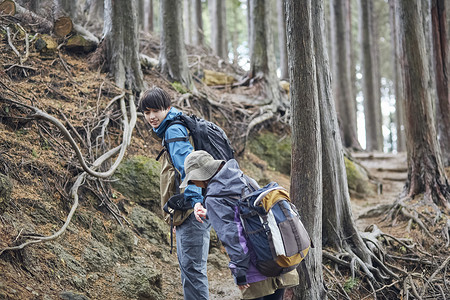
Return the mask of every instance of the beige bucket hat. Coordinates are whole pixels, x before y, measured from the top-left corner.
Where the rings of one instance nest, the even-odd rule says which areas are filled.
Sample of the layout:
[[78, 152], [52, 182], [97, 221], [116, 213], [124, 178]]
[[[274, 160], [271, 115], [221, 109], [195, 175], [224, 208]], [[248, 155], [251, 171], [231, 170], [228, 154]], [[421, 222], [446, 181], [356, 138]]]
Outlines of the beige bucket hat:
[[215, 160], [210, 154], [203, 150], [200, 150], [191, 152], [186, 158], [184, 164], [186, 176], [180, 186], [180, 188], [184, 188], [188, 185], [190, 180], [204, 181], [209, 180], [216, 173], [220, 166], [225, 161], [221, 160]]

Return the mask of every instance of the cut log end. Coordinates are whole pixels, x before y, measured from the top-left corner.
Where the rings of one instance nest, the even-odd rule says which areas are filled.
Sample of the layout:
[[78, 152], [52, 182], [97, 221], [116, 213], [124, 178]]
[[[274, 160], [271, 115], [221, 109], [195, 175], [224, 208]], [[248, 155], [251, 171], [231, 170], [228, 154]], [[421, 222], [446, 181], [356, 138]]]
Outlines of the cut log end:
[[0, 14], [4, 15], [8, 15], [12, 16], [16, 14], [16, 6], [14, 1], [10, 0], [5, 0], [0, 3]]
[[68, 17], [59, 17], [54, 23], [54, 31], [55, 35], [59, 37], [63, 37], [71, 33], [73, 29], [73, 25], [72, 20]]

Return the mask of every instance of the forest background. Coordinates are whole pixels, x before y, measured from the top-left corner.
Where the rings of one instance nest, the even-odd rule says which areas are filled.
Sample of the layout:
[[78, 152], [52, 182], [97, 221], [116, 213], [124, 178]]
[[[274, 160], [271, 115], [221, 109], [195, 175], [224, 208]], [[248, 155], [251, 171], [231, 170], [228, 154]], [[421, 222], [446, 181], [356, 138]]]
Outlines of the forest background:
[[[161, 147], [153, 138], [136, 107], [140, 92], [156, 84], [171, 93], [176, 107], [218, 123], [230, 136], [242, 169], [263, 184], [274, 179], [288, 188], [315, 245], [305, 262], [310, 274], [301, 273], [301, 284], [287, 293], [285, 299], [447, 299], [449, 294], [450, 194], [448, 179], [450, 156], [450, 100], [448, 92], [448, 5], [442, 0], [406, 1], [361, 0], [299, 1], [142, 0], [128, 1], [0, 0], [0, 64], [0, 119], [1, 137], [0, 160], [0, 299], [182, 299], [176, 258], [168, 253], [170, 246], [168, 226], [161, 219], [159, 204], [159, 163], [154, 160]], [[216, 237], [212, 239], [209, 263], [211, 299], [236, 299], [238, 294], [227, 269], [227, 257]]]

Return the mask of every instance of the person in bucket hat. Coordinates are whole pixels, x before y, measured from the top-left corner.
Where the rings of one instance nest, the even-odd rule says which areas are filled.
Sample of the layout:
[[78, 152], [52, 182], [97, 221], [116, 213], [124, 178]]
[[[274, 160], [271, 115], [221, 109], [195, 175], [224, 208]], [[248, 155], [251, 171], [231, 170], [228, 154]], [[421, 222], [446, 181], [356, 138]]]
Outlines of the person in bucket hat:
[[250, 186], [258, 186], [255, 180], [245, 175], [240, 169], [236, 160], [232, 159], [228, 161], [216, 160], [205, 151], [200, 150], [192, 152], [186, 157], [184, 166], [186, 175], [179, 188], [185, 187], [189, 184], [193, 184], [204, 189], [203, 195], [205, 207], [200, 203], [196, 203], [194, 207], [194, 214], [197, 220], [208, 218], [225, 248], [230, 259], [229, 266], [236, 283], [241, 291], [241, 299], [282, 300], [285, 288], [298, 285], [299, 281], [297, 269], [276, 277], [266, 277], [259, 272], [252, 261], [255, 255], [245, 236], [239, 216], [238, 201], [243, 195], [252, 191]]

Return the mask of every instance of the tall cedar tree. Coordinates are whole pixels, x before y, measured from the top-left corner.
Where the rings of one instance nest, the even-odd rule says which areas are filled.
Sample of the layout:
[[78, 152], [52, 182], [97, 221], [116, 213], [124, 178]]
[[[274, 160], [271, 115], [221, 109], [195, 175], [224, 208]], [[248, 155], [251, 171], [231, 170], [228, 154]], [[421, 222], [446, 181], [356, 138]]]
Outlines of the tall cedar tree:
[[226, 31], [226, 1], [220, 0], [208, 0], [208, 6], [210, 15], [211, 29], [211, 45], [214, 54], [224, 59], [228, 59], [228, 53]]
[[140, 64], [139, 55], [139, 47], [138, 30], [136, 1], [123, 1], [105, 0], [105, 9], [103, 38], [103, 42], [106, 47], [106, 66], [110, 73], [114, 78], [117, 85], [121, 88], [126, 88], [138, 92], [142, 91], [144, 87], [143, 75]]
[[192, 76], [189, 71], [186, 49], [184, 43], [182, 17], [182, 8], [183, 6], [181, 0], [166, 0], [160, 2], [161, 32], [160, 70], [163, 74], [169, 77], [170, 80], [176, 81], [181, 83], [189, 89], [195, 89], [192, 79]]
[[201, 0], [191, 0], [193, 1], [192, 6], [192, 22], [193, 32], [192, 41], [193, 45], [200, 46], [202, 46], [204, 42], [203, 24], [202, 17], [202, 4]]
[[314, 45], [316, 64], [318, 94], [320, 114], [320, 127], [322, 146], [322, 193], [323, 197], [322, 210], [322, 245], [332, 249], [337, 253], [344, 253], [347, 261], [357, 261], [369, 281], [382, 283], [389, 275], [383, 273], [386, 267], [378, 262], [376, 266], [371, 258], [373, 254], [364, 242], [353, 219], [344, 160], [344, 154], [336, 115], [335, 106], [331, 91], [330, 74], [325, 37], [322, 33], [325, 27], [324, 23], [323, 0], [313, 2], [313, 29]]
[[250, 27], [251, 31], [250, 35], [251, 39], [250, 43], [252, 49], [250, 61], [250, 77], [253, 78], [261, 79], [263, 83], [267, 104], [271, 104], [273, 112], [282, 105], [282, 97], [280, 91], [278, 79], [276, 73], [276, 64], [274, 52], [274, 47], [272, 39], [271, 27], [270, 0], [250, 0], [250, 20], [251, 24]]
[[[301, 218], [316, 247], [311, 249], [305, 262], [309, 274], [300, 271], [300, 285], [294, 288], [294, 295], [295, 299], [321, 300], [326, 298], [324, 287], [322, 269], [322, 174], [321, 149], [320, 124], [318, 96], [316, 77], [316, 67], [313, 48], [313, 38], [311, 14], [311, 0], [298, 1], [294, 0], [286, 0], [287, 22], [287, 31], [290, 85], [290, 91], [292, 114], [292, 149], [291, 192], [292, 198], [297, 206], [302, 208]], [[307, 275], [311, 281], [311, 287], [307, 285], [308, 280]]]
[[396, 149], [398, 152], [402, 152], [406, 151], [406, 140], [404, 126], [404, 119], [403, 98], [401, 86], [401, 76], [400, 71], [398, 44], [397, 37], [398, 19], [395, 17], [394, 0], [389, 0], [389, 16], [391, 32], [392, 55], [393, 61], [393, 76], [395, 99], [395, 116], [396, 138]]
[[431, 0], [431, 11], [434, 52], [435, 79], [437, 88], [436, 106], [436, 110], [438, 129], [437, 127], [442, 154], [444, 166], [450, 166], [450, 101], [448, 83], [447, 45], [448, 45], [446, 34], [447, 28], [446, 21], [445, 0]]
[[357, 137], [357, 128], [355, 103], [356, 99], [353, 98], [352, 87], [351, 51], [350, 4], [350, 0], [332, 0], [330, 4], [331, 26], [331, 45], [332, 53], [333, 87], [332, 87], [338, 115], [340, 128], [342, 133], [342, 140], [344, 147], [358, 150], [362, 150]]
[[286, 23], [285, 0], [278, 0], [277, 3], [278, 30], [278, 37], [280, 56], [280, 78], [287, 80], [289, 79], [287, 51], [286, 38]]
[[380, 135], [381, 129], [381, 113], [379, 93], [376, 89], [380, 86], [376, 82], [376, 74], [375, 60], [373, 48], [376, 41], [374, 41], [373, 26], [373, 0], [359, 0], [360, 22], [359, 36], [360, 40], [362, 64], [363, 83], [364, 105], [366, 143], [366, 149], [370, 151], [381, 151], [383, 142]]
[[401, 0], [396, 3], [396, 16], [399, 20], [398, 38], [401, 56], [400, 60], [401, 64], [404, 101], [407, 148], [408, 178], [406, 184], [406, 189], [408, 196], [413, 197], [424, 192], [424, 199], [450, 210], [450, 187], [444, 171], [441, 155], [436, 134], [435, 121], [429, 82], [429, 65], [425, 53], [425, 39], [421, 19], [421, 2]]

